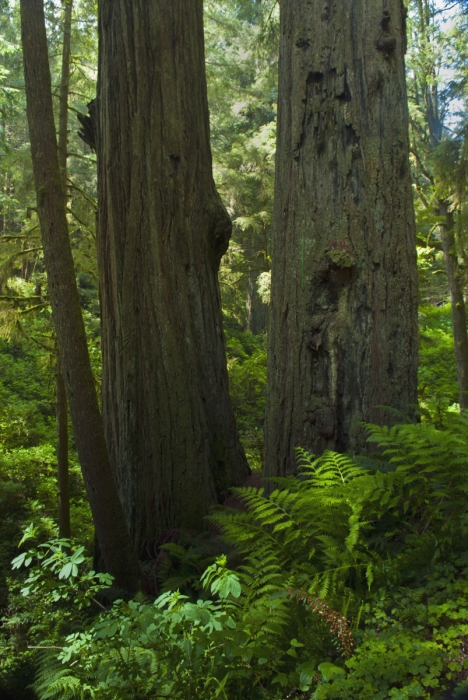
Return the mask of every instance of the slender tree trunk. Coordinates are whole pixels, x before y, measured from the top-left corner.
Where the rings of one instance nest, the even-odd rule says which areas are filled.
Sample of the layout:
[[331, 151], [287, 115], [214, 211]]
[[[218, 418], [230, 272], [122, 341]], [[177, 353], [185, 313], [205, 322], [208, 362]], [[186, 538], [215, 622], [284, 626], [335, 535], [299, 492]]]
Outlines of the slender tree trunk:
[[132, 538], [139, 553], [144, 555], [167, 527], [201, 528], [208, 509], [230, 486], [242, 483], [250, 472], [239, 440], [229, 399], [224, 340], [217, 271], [231, 234], [231, 223], [213, 183], [205, 73], [202, 0], [160, 0], [129, 2], [102, 0], [99, 5], [99, 33], [100, 37], [97, 134], [99, 208], [99, 254], [101, 293], [103, 363], [102, 394], [106, 436]]
[[462, 410], [468, 408], [468, 340], [465, 305], [459, 271], [454, 230], [454, 215], [449, 210], [448, 203], [444, 201], [439, 201], [439, 214], [442, 218], [439, 229], [450, 293], [452, 322], [460, 406]]
[[58, 511], [59, 531], [60, 537], [67, 538], [71, 537], [70, 511], [69, 467], [68, 454], [68, 415], [65, 385], [59, 357], [57, 355], [56, 374], [56, 409], [57, 443], [58, 481]]
[[71, 30], [73, 6], [73, 0], [62, 0], [64, 12], [63, 21], [63, 37], [62, 64], [60, 88], [59, 117], [58, 147], [59, 161], [63, 185], [65, 192], [67, 187], [67, 167], [68, 133], [68, 106], [70, 71], [71, 43]]
[[[68, 449], [68, 408], [64, 380], [59, 359], [57, 355], [56, 378], [56, 413], [57, 435], [58, 487], [59, 492], [58, 507], [59, 532], [61, 537], [69, 538], [71, 534], [70, 512], [69, 472]], [[59, 162], [65, 199], [67, 195], [67, 160], [68, 138], [68, 104], [70, 69], [71, 39], [71, 27], [73, 4], [73, 0], [64, 0], [62, 67], [60, 90], [59, 119], [58, 148]]]
[[257, 283], [259, 273], [257, 269], [253, 268], [249, 271], [247, 279], [246, 302], [246, 330], [251, 331], [255, 336], [265, 331], [266, 327], [267, 311], [267, 305], [264, 304], [258, 292]]
[[62, 364], [77, 448], [89, 500], [104, 562], [109, 572], [114, 575], [116, 585], [129, 591], [135, 591], [139, 586], [138, 565], [126, 527], [108, 456], [89, 358], [84, 325], [80, 305], [68, 232], [65, 203], [59, 163], [54, 121], [43, 4], [41, 0], [21, 0], [21, 24], [28, 119], [38, 212], [41, 229], [49, 292], [60, 358]]
[[246, 285], [246, 319], [245, 330], [252, 332], [255, 335], [262, 333], [266, 330], [267, 314], [267, 305], [263, 303], [258, 291], [257, 283], [260, 272], [262, 271], [260, 266], [266, 257], [265, 244], [266, 235], [262, 235], [257, 233], [252, 232], [249, 236], [245, 236], [242, 241], [245, 257], [249, 262]]
[[404, 62], [405, 40], [404, 6], [401, 0], [369, 3], [364, 0], [342, 0], [338, 3], [319, 0], [283, 0], [281, 7], [281, 41], [277, 161], [273, 245], [272, 293], [269, 332], [268, 391], [266, 425], [266, 474], [286, 474], [295, 470], [293, 449], [299, 445], [318, 454], [329, 448], [344, 451], [361, 449], [365, 438], [359, 422], [395, 423], [395, 418], [382, 406], [412, 415], [417, 402], [417, 278], [414, 217], [410, 179], [407, 105]]

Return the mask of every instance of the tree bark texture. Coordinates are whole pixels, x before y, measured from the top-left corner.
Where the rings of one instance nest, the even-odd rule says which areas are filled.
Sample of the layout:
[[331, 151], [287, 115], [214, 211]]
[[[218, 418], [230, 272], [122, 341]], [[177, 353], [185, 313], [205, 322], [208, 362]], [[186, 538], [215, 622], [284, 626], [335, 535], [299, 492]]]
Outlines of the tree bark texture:
[[455, 225], [453, 212], [449, 211], [449, 206], [447, 202], [440, 200], [438, 213], [442, 218], [439, 226], [439, 230], [450, 293], [452, 324], [454, 343], [460, 406], [462, 410], [468, 408], [468, 341], [465, 305], [459, 271], [454, 230]]
[[21, 24], [28, 120], [39, 219], [41, 230], [49, 293], [59, 352], [75, 435], [75, 439], [94, 522], [106, 568], [114, 577], [117, 586], [133, 593], [139, 586], [138, 565], [126, 527], [108, 456], [89, 358], [84, 325], [82, 317], [68, 232], [64, 194], [59, 163], [52, 102], [51, 84], [43, 6], [42, 0], [21, 0]]
[[68, 456], [68, 406], [67, 402], [65, 384], [60, 362], [59, 358], [57, 355], [56, 374], [56, 417], [57, 439], [58, 511], [59, 536], [63, 538], [70, 538], [71, 534], [70, 511], [69, 461]]
[[217, 271], [231, 234], [231, 223], [213, 183], [205, 73], [202, 0], [101, 0], [99, 7], [99, 71], [97, 113], [98, 192], [99, 202], [99, 256], [101, 291], [103, 367], [102, 391], [106, 436], [128, 522], [137, 551], [143, 556], [166, 528], [202, 528], [203, 517], [228, 487], [244, 482], [249, 472], [230, 405]]
[[[68, 409], [64, 379], [59, 359], [57, 355], [56, 376], [56, 416], [57, 438], [58, 488], [58, 516], [60, 537], [70, 538], [71, 534], [70, 510], [69, 471], [68, 446]], [[64, 0], [62, 65], [60, 89], [59, 112], [58, 153], [63, 189], [66, 203], [67, 191], [67, 161], [68, 139], [68, 105], [70, 70], [71, 42], [71, 29], [73, 5], [73, 0]]]
[[410, 183], [408, 124], [404, 63], [405, 41], [405, 11], [401, 0], [283, 0], [281, 7], [281, 40], [277, 160], [273, 244], [272, 294], [270, 319], [266, 443], [266, 471], [269, 476], [294, 472], [294, 448], [300, 446], [319, 454], [328, 449], [344, 451], [361, 449], [364, 437], [359, 422], [392, 423], [392, 416], [382, 405], [411, 415], [417, 402], [417, 278], [414, 216]]

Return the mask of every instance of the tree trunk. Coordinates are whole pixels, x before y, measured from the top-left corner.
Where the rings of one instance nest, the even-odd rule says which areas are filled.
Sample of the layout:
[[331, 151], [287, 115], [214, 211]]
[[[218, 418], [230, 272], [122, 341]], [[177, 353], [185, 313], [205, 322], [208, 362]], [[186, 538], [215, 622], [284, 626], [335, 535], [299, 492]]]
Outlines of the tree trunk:
[[[70, 513], [69, 475], [68, 448], [68, 408], [64, 380], [59, 359], [57, 356], [56, 375], [56, 415], [57, 437], [58, 487], [59, 494], [58, 503], [58, 516], [60, 537], [70, 538], [71, 534]], [[66, 202], [67, 190], [67, 159], [68, 137], [68, 105], [71, 45], [71, 27], [73, 4], [73, 0], [64, 0], [62, 66], [60, 90], [59, 119], [58, 147], [59, 163], [61, 172], [63, 189]]]
[[80, 305], [68, 232], [64, 194], [62, 185], [55, 130], [44, 15], [42, 0], [21, 0], [21, 24], [28, 120], [38, 210], [48, 282], [48, 287], [60, 358], [62, 364], [77, 448], [95, 526], [107, 571], [114, 575], [116, 585], [128, 591], [135, 591], [139, 586], [138, 565], [125, 524], [108, 456], [89, 358], [84, 325]]
[[68, 139], [68, 103], [69, 91], [70, 69], [71, 43], [71, 30], [73, 6], [73, 0], [61, 0], [64, 7], [63, 28], [63, 37], [62, 64], [60, 88], [59, 117], [58, 150], [60, 167], [64, 189], [66, 192], [67, 184], [67, 161]]
[[230, 405], [217, 271], [231, 234], [231, 223], [213, 184], [205, 74], [202, 0], [158, 0], [130, 3], [102, 0], [99, 5], [99, 32], [100, 40], [97, 127], [99, 230], [98, 238], [102, 319], [103, 375], [102, 392], [106, 437], [128, 523], [137, 551], [143, 556], [167, 527], [202, 528], [204, 516], [226, 488], [243, 482], [249, 473]]
[[70, 507], [69, 471], [68, 450], [68, 415], [65, 385], [59, 357], [57, 355], [56, 374], [56, 410], [57, 444], [58, 480], [58, 511], [59, 533], [60, 537], [65, 538], [71, 538]]
[[451, 304], [451, 311], [456, 363], [460, 408], [463, 410], [468, 408], [468, 339], [464, 297], [459, 272], [454, 231], [454, 215], [449, 210], [448, 203], [440, 200], [438, 214], [442, 217], [439, 228], [447, 277], [449, 285]]
[[257, 283], [259, 272], [258, 268], [252, 267], [248, 273], [247, 279], [246, 302], [246, 330], [252, 332], [255, 336], [262, 333], [266, 330], [267, 310], [267, 305], [264, 304], [258, 292]]
[[405, 38], [404, 6], [401, 0], [369, 3], [362, 0], [323, 1], [283, 0], [281, 8], [281, 41], [277, 161], [273, 245], [272, 295], [270, 316], [266, 445], [266, 474], [273, 475], [294, 472], [294, 447], [301, 446], [317, 454], [329, 449], [344, 451], [361, 449], [365, 436], [359, 422], [392, 423], [396, 419], [386, 407], [412, 415], [417, 402], [417, 278], [414, 217], [409, 166], [408, 122], [404, 64]]

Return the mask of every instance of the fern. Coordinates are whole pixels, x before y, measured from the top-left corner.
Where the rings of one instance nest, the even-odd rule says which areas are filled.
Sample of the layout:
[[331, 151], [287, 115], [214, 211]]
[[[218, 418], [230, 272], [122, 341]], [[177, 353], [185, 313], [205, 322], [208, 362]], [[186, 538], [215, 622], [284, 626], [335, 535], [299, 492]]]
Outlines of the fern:
[[353, 460], [348, 456], [330, 451], [326, 451], [321, 457], [314, 459], [313, 455], [298, 447], [296, 451], [298, 466], [300, 475], [313, 482], [318, 487], [336, 486], [350, 481], [363, 475], [363, 469]]
[[[407, 591], [440, 561], [462, 561], [468, 529], [468, 485], [465, 477], [468, 459], [468, 417], [448, 414], [443, 429], [426, 424], [386, 427], [368, 426], [371, 442], [377, 445], [378, 459], [362, 462], [330, 451], [318, 458], [298, 449], [298, 476], [272, 479], [275, 488], [270, 495], [255, 487], [234, 489], [245, 509], [216, 511], [211, 517], [242, 560], [238, 572], [219, 572], [220, 577], [235, 577], [235, 600], [189, 602], [181, 593], [164, 594], [153, 606], [144, 600], [118, 603], [86, 632], [70, 636], [61, 655], [63, 665], [45, 656], [34, 687], [40, 700], [60, 698], [94, 698], [114, 700], [154, 694], [157, 682], [158, 697], [210, 697], [226, 683], [226, 697], [241, 698], [255, 686], [259, 691], [255, 698], [263, 697], [262, 673], [272, 664], [279, 663], [266, 682], [276, 698], [275, 677], [295, 686], [303, 673], [314, 674], [320, 659], [344, 659], [354, 652], [350, 627], [357, 628], [374, 605], [373, 590]], [[172, 542], [163, 550], [184, 564], [192, 565], [188, 551]], [[214, 569], [203, 577], [201, 583], [211, 580]], [[289, 677], [279, 670], [288, 667]]]
[[240, 551], [245, 559], [241, 571], [248, 600], [270, 596], [285, 590], [286, 584], [298, 588], [307, 586], [309, 591], [322, 596], [335, 596], [343, 592], [351, 569], [355, 570], [351, 578], [365, 580], [364, 570], [375, 558], [366, 551], [362, 534], [368, 523], [361, 515], [362, 507], [355, 500], [355, 482], [360, 480], [362, 493], [368, 480], [368, 472], [347, 456], [329, 452], [317, 459], [302, 450], [298, 450], [299, 478], [275, 479], [276, 489], [267, 497], [263, 489], [236, 489], [235, 494], [245, 503], [246, 511], [239, 513], [218, 512], [211, 518], [222, 530], [224, 537]]
[[325, 599], [332, 605], [344, 599], [353, 601], [350, 610], [357, 614], [369, 588], [383, 583], [409, 580], [436, 559], [453, 552], [468, 533], [466, 468], [468, 463], [468, 417], [452, 414], [446, 416], [443, 430], [427, 424], [406, 424], [390, 427], [367, 426], [370, 433], [369, 441], [378, 445], [382, 457], [362, 465], [347, 455], [327, 452], [318, 459], [301, 448], [297, 450], [298, 476], [271, 480], [277, 488], [267, 497], [263, 489], [243, 488], [234, 490], [245, 506], [244, 512], [218, 512], [211, 518], [221, 529], [225, 538], [238, 550], [243, 559], [241, 572], [247, 600], [260, 600], [291, 587]]
[[36, 673], [35, 683], [31, 686], [40, 700], [74, 700], [82, 697], [82, 685], [79, 679], [74, 675], [73, 670], [65, 666], [58, 660], [56, 655], [48, 651], [38, 653], [38, 669]]

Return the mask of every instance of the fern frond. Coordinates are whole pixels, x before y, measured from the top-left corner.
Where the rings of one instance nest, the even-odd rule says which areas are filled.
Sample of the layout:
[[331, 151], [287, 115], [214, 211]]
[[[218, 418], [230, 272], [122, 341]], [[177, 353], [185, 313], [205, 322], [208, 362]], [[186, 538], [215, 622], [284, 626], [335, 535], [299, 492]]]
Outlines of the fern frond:
[[38, 653], [38, 668], [36, 674], [35, 680], [32, 687], [40, 700], [72, 700], [82, 697], [81, 693], [82, 687], [81, 682], [75, 675], [72, 669], [63, 665], [57, 658], [57, 656], [49, 651]]
[[337, 453], [330, 451], [326, 451], [321, 457], [314, 459], [306, 451], [301, 448], [297, 448], [296, 451], [299, 468], [299, 472], [305, 479], [313, 482], [318, 487], [325, 487], [343, 484], [351, 480], [362, 476], [365, 472], [363, 468], [347, 455]]

